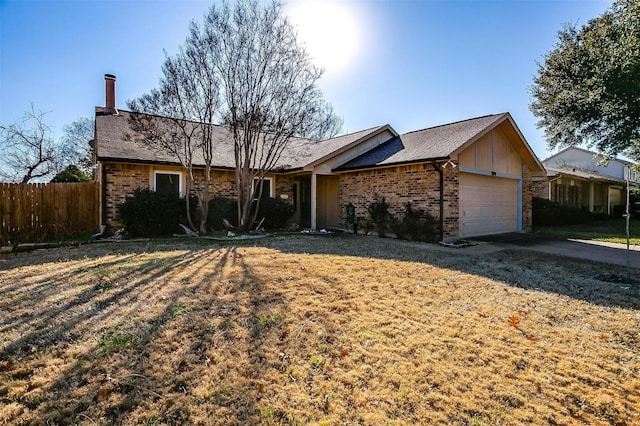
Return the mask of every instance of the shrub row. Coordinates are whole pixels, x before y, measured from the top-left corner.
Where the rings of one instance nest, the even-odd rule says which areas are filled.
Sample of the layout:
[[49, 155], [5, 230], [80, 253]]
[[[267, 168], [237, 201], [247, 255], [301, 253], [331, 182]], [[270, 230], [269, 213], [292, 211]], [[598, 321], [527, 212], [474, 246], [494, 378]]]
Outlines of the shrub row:
[[[118, 207], [118, 214], [127, 234], [136, 237], [150, 237], [168, 235], [180, 231], [179, 224], [186, 223], [185, 200], [154, 192], [148, 189], [138, 189]], [[389, 205], [384, 198], [377, 197], [368, 207], [369, 219], [376, 232], [382, 237], [392, 234], [401, 239], [432, 242], [438, 239], [438, 222], [432, 215], [421, 209], [415, 210], [410, 202], [406, 204], [404, 213], [401, 218], [394, 217], [389, 211]], [[533, 197], [533, 226], [562, 226], [589, 223], [601, 219], [607, 216], [594, 214], [582, 209], [564, 206], [549, 200]], [[293, 214], [293, 208], [288, 202], [274, 198], [266, 198], [261, 201], [259, 208], [258, 221], [264, 217], [264, 227], [268, 229], [283, 229], [287, 221]], [[237, 208], [236, 199], [217, 196], [210, 200], [207, 221], [207, 228], [213, 230], [224, 230], [223, 219], [228, 220], [233, 226], [237, 225]], [[197, 198], [190, 199], [192, 213], [196, 210]]]
[[[127, 234], [133, 237], [150, 237], [170, 235], [176, 232], [180, 232], [179, 223], [186, 223], [186, 211], [185, 200], [170, 196], [157, 193], [148, 189], [138, 189], [117, 208], [119, 217]], [[258, 221], [264, 217], [264, 228], [269, 229], [282, 229], [293, 213], [292, 205], [282, 200], [273, 198], [264, 198], [260, 203], [259, 208]], [[237, 205], [235, 199], [217, 196], [210, 200], [207, 218], [207, 228], [213, 230], [224, 230], [223, 219], [227, 219], [232, 225], [236, 226], [237, 220]], [[192, 215], [195, 221], [197, 198], [193, 197], [190, 199]]]
[[[281, 229], [285, 227], [287, 222], [294, 213], [293, 206], [289, 203], [283, 200], [276, 198], [264, 198], [260, 201], [257, 219], [258, 222], [264, 218], [264, 225], [266, 229]], [[225, 229], [223, 223], [223, 219], [227, 219], [232, 226], [237, 226], [237, 203], [236, 199], [229, 198], [220, 196], [216, 196], [210, 201], [207, 222], [208, 229], [219, 230]], [[255, 202], [252, 207], [252, 215], [257, 204]]]
[[534, 197], [532, 205], [532, 220], [534, 226], [560, 226], [575, 225], [589, 223], [609, 217], [601, 214], [595, 214], [583, 209], [570, 207], [542, 198]]
[[157, 193], [147, 189], [137, 190], [121, 204], [117, 208], [119, 217], [127, 234], [133, 237], [150, 237], [166, 235], [177, 232], [180, 221], [182, 211], [184, 211], [184, 201], [172, 196]]
[[432, 215], [421, 209], [415, 210], [409, 201], [405, 206], [404, 215], [400, 218], [394, 217], [389, 211], [389, 205], [384, 198], [376, 197], [374, 201], [368, 207], [369, 216], [372, 223], [379, 236], [384, 237], [388, 235], [390, 230], [397, 238], [407, 240], [431, 242], [437, 241], [438, 237], [438, 222]]

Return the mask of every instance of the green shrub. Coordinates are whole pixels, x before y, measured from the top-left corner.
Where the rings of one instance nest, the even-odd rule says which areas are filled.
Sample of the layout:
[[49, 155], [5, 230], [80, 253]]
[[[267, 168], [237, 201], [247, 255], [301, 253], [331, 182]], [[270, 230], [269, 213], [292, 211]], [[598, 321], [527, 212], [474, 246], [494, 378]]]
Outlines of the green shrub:
[[437, 229], [438, 223], [436, 219], [430, 214], [422, 209], [414, 210], [410, 202], [405, 205], [405, 211], [401, 220], [394, 219], [391, 224], [391, 228], [398, 238], [402, 239], [418, 241], [433, 242], [437, 241], [438, 237]]
[[[294, 212], [293, 206], [288, 202], [278, 198], [264, 198], [260, 201], [258, 213], [256, 217], [256, 226], [264, 217], [265, 219], [263, 226], [267, 229], [281, 229], [285, 227], [287, 222], [292, 216]], [[256, 204], [255, 202], [253, 208], [255, 208]]]
[[169, 195], [157, 193], [148, 189], [138, 189], [121, 204], [117, 208], [119, 218], [123, 225], [126, 233], [133, 237], [150, 237], [167, 235], [179, 231], [179, 226], [181, 215], [184, 216], [184, 201]]
[[380, 237], [384, 237], [387, 235], [393, 221], [393, 217], [388, 210], [389, 206], [384, 197], [380, 197], [376, 195], [373, 202], [368, 207], [368, 212], [372, 223], [376, 231]]
[[[267, 229], [280, 229], [284, 228], [288, 219], [293, 215], [294, 211], [291, 204], [283, 200], [276, 198], [263, 198], [259, 205], [259, 210], [255, 225], [257, 225], [264, 216], [265, 220], [263, 226]], [[208, 219], [207, 223], [209, 228], [215, 230], [224, 230], [223, 219], [227, 219], [231, 225], [237, 226], [237, 203], [236, 199], [220, 196], [216, 196], [210, 201], [209, 206]], [[252, 208], [255, 209], [257, 203], [254, 202]]]
[[91, 180], [91, 177], [74, 165], [69, 165], [69, 166], [55, 175], [51, 181], [52, 183], [59, 182], [87, 182]]
[[226, 229], [223, 224], [223, 219], [227, 220], [235, 227], [237, 223], [237, 201], [234, 199], [222, 196], [215, 196], [210, 200], [207, 218], [207, 225], [209, 229], [218, 230], [222, 230]]
[[588, 223], [600, 218], [600, 217], [580, 208], [576, 208], [565, 206], [549, 200], [537, 197], [533, 197], [532, 210], [532, 220], [534, 226], [561, 226], [574, 225]]

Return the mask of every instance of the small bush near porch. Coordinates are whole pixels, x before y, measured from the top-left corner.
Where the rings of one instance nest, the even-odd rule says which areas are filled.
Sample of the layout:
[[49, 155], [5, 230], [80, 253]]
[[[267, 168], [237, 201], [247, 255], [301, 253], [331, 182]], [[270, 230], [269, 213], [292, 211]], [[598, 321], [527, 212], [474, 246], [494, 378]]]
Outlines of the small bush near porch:
[[427, 248], [423, 244], [350, 235], [341, 237], [276, 237], [232, 246], [193, 241], [105, 244], [8, 255], [0, 259], [0, 419], [7, 424], [215, 424], [234, 425], [277, 424], [367, 424], [494, 425], [569, 424], [632, 425], [639, 424], [640, 386], [640, 291], [634, 287], [600, 281], [597, 276], [613, 267], [530, 252], [507, 251], [479, 257]]

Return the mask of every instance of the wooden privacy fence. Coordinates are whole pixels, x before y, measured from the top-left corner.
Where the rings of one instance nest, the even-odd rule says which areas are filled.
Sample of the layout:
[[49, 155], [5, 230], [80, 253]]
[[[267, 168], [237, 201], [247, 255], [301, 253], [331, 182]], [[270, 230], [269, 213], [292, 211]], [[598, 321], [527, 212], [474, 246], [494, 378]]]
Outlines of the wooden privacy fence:
[[6, 245], [15, 244], [19, 242], [36, 242], [47, 241], [63, 238], [96, 233], [99, 229], [100, 222], [99, 213], [99, 185], [95, 182], [78, 183], [16, 184], [0, 183], [0, 245]]

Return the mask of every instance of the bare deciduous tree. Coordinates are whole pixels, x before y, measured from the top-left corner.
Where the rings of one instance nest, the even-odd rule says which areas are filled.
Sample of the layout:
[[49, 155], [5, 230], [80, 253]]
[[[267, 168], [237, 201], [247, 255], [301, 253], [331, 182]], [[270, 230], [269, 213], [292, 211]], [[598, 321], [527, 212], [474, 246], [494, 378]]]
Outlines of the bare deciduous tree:
[[51, 129], [45, 122], [46, 112], [36, 111], [32, 104], [31, 110], [13, 124], [6, 126], [0, 125], [0, 178], [6, 181], [27, 183], [36, 180], [46, 178], [56, 171], [55, 166], [55, 144], [51, 134]]
[[63, 127], [63, 135], [60, 140], [58, 153], [56, 160], [56, 168], [58, 172], [71, 166], [75, 166], [85, 174], [91, 175], [93, 166], [93, 157], [90, 142], [94, 137], [94, 119], [89, 117], [82, 117]]
[[[213, 54], [213, 67], [218, 77], [222, 93], [222, 104], [223, 122], [230, 127], [233, 135], [238, 196], [238, 225], [240, 229], [249, 229], [255, 220], [258, 212], [265, 175], [275, 167], [292, 138], [297, 136], [321, 138], [335, 135], [341, 126], [341, 121], [334, 114], [331, 106], [325, 102], [317, 83], [324, 72], [312, 64], [309, 56], [296, 39], [296, 30], [284, 15], [280, 1], [272, 1], [262, 6], [255, 0], [238, 0], [232, 9], [225, 0], [221, 7], [211, 6], [200, 32]], [[252, 184], [256, 178], [259, 185]]]
[[[219, 93], [216, 79], [211, 75], [210, 58], [211, 52], [204, 48], [198, 34], [192, 24], [191, 33], [185, 44], [174, 57], [167, 57], [162, 69], [163, 74], [158, 87], [136, 99], [129, 101], [128, 106], [132, 111], [146, 114], [131, 114], [130, 122], [139, 140], [172, 154], [176, 157], [185, 171], [187, 178], [186, 208], [188, 225], [196, 230], [191, 217], [189, 195], [193, 192], [197, 195], [200, 220], [197, 228], [201, 234], [206, 233], [206, 224], [210, 195], [211, 169], [215, 141], [213, 135], [213, 124], [218, 111]], [[204, 185], [199, 187], [195, 184], [194, 167], [194, 160], [204, 162]]]
[[[265, 175], [276, 167], [292, 137], [322, 138], [335, 135], [341, 126], [341, 120], [336, 117], [331, 106], [324, 101], [317, 83], [323, 72], [312, 64], [306, 52], [296, 41], [296, 31], [283, 14], [282, 5], [274, 0], [262, 7], [256, 0], [238, 0], [232, 8], [225, 0], [220, 7], [211, 6], [202, 24], [192, 21], [188, 38], [176, 56], [166, 59], [159, 87], [128, 104], [131, 110], [152, 115], [133, 115], [131, 121], [139, 139], [171, 153], [178, 158], [186, 172], [189, 189], [197, 192], [202, 218], [199, 228], [203, 233], [208, 208], [210, 175], [215, 143], [214, 123], [226, 125], [233, 139], [238, 197], [238, 224], [240, 229], [248, 230], [257, 216]], [[196, 190], [193, 172], [196, 152], [205, 165], [205, 188]]]

